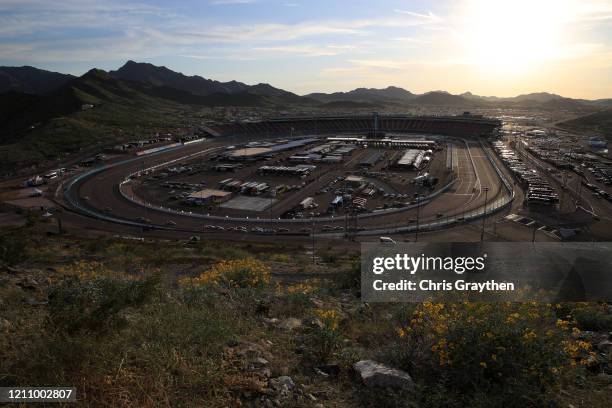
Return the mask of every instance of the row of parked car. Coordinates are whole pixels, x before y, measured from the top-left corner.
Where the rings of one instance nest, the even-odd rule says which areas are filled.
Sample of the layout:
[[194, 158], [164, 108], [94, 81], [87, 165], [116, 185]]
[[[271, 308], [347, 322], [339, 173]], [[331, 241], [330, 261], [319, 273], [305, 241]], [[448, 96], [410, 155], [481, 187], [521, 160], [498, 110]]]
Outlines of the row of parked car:
[[512, 149], [506, 147], [502, 141], [494, 141], [493, 146], [497, 154], [519, 181], [527, 186], [526, 201], [530, 204], [535, 204], [554, 205], [560, 200], [555, 189], [535, 170], [526, 166], [525, 164]]
[[600, 199], [604, 198], [609, 201], [612, 202], [612, 195], [595, 185], [584, 180], [583, 179], [582, 183], [585, 187], [592, 191], [593, 198], [594, 197]]

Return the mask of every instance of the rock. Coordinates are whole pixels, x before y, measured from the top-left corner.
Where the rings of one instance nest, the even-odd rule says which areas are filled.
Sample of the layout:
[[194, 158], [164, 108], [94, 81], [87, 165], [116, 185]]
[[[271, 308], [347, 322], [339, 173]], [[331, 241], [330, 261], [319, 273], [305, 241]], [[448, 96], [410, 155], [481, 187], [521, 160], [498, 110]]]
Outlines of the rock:
[[251, 365], [254, 367], [263, 367], [268, 365], [270, 363], [265, 358], [261, 357], [257, 357], [251, 361]]
[[300, 319], [294, 318], [288, 318], [281, 321], [278, 325], [278, 327], [284, 330], [293, 330], [302, 326], [302, 322]]
[[354, 368], [359, 374], [362, 380], [366, 386], [377, 387], [388, 387], [409, 390], [414, 389], [414, 383], [409, 374], [401, 370], [391, 368], [372, 360], [363, 360], [354, 364]]
[[3, 318], [0, 318], [0, 332], [8, 333], [12, 327], [12, 323], [8, 320]]
[[271, 376], [271, 371], [269, 368], [265, 367], [252, 371], [256, 374], [257, 374], [262, 377], [266, 378], [270, 378]]
[[276, 325], [279, 321], [279, 319], [277, 318], [271, 318], [263, 317], [262, 316], [261, 321], [267, 324], [274, 325]]
[[39, 285], [38, 286], [38, 282], [31, 277], [27, 276], [23, 278], [17, 283], [17, 287], [18, 286], [25, 290], [33, 291], [37, 289]]
[[47, 305], [49, 301], [43, 300], [42, 301], [31, 298], [28, 298], [24, 300], [25, 303], [31, 306], [40, 306]]
[[603, 340], [597, 344], [597, 350], [603, 353], [606, 353], [611, 350], [612, 350], [612, 341], [608, 340]]
[[240, 357], [244, 357], [254, 362], [258, 357], [270, 358], [270, 353], [267, 349], [269, 346], [251, 342], [245, 341], [241, 341], [234, 347], [233, 347], [235, 355]]
[[323, 377], [329, 377], [329, 374], [328, 374], [324, 372], [318, 368], [315, 368], [314, 370], [316, 374], [317, 374]]
[[323, 322], [319, 319], [317, 318], [313, 318], [307, 321], [308, 326], [314, 328], [323, 329], [325, 326]]
[[269, 386], [274, 390], [282, 395], [286, 395], [295, 388], [295, 384], [292, 378], [288, 376], [282, 376], [269, 380]]
[[341, 370], [339, 365], [337, 364], [326, 364], [316, 367], [316, 369], [317, 369], [328, 376], [337, 377], [340, 373]]

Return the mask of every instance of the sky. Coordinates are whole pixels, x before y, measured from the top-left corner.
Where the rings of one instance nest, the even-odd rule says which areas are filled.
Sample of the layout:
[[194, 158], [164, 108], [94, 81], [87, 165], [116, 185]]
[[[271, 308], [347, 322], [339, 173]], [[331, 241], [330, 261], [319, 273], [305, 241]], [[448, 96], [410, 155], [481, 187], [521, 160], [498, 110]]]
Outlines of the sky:
[[80, 75], [94, 67], [106, 70], [116, 69], [129, 60], [163, 65], [187, 75], [197, 75], [222, 81], [236, 80], [251, 84], [263, 82], [297, 93], [346, 91], [359, 87], [399, 86], [416, 93], [439, 90], [455, 93], [471, 92], [480, 95], [511, 96], [533, 92], [547, 91], [569, 97], [593, 99], [612, 97], [612, 0], [444, 0], [428, 1], [388, 0], [367, 1], [295, 0], [186, 0], [182, 1], [80, 0], [0, 0], [0, 65], [18, 66], [30, 65], [49, 70]]

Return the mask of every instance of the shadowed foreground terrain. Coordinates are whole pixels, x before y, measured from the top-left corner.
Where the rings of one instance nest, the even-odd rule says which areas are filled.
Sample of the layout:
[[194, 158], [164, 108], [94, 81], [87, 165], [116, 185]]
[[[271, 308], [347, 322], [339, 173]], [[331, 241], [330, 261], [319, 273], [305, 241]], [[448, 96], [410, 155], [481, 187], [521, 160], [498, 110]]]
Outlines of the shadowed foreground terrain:
[[612, 315], [608, 304], [463, 303], [364, 304], [359, 301], [358, 253], [341, 254], [330, 248], [319, 248], [316, 265], [303, 248], [280, 245], [213, 242], [140, 241], [117, 238], [85, 238], [45, 233], [45, 224], [31, 215], [25, 227], [1, 230], [0, 244], [0, 386], [49, 385], [76, 386], [80, 406], [333, 407], [469, 407], [514, 406], [605, 407], [612, 397]]

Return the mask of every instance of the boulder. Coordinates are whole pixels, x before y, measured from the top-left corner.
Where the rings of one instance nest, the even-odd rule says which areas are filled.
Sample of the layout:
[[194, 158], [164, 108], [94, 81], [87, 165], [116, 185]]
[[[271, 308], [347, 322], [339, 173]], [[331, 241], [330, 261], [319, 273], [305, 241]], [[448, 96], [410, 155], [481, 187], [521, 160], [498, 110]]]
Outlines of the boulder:
[[391, 368], [372, 360], [362, 360], [356, 363], [355, 363], [353, 367], [360, 376], [365, 385], [371, 387], [387, 387], [406, 390], [412, 390], [414, 387], [414, 383], [409, 374], [401, 370]]

